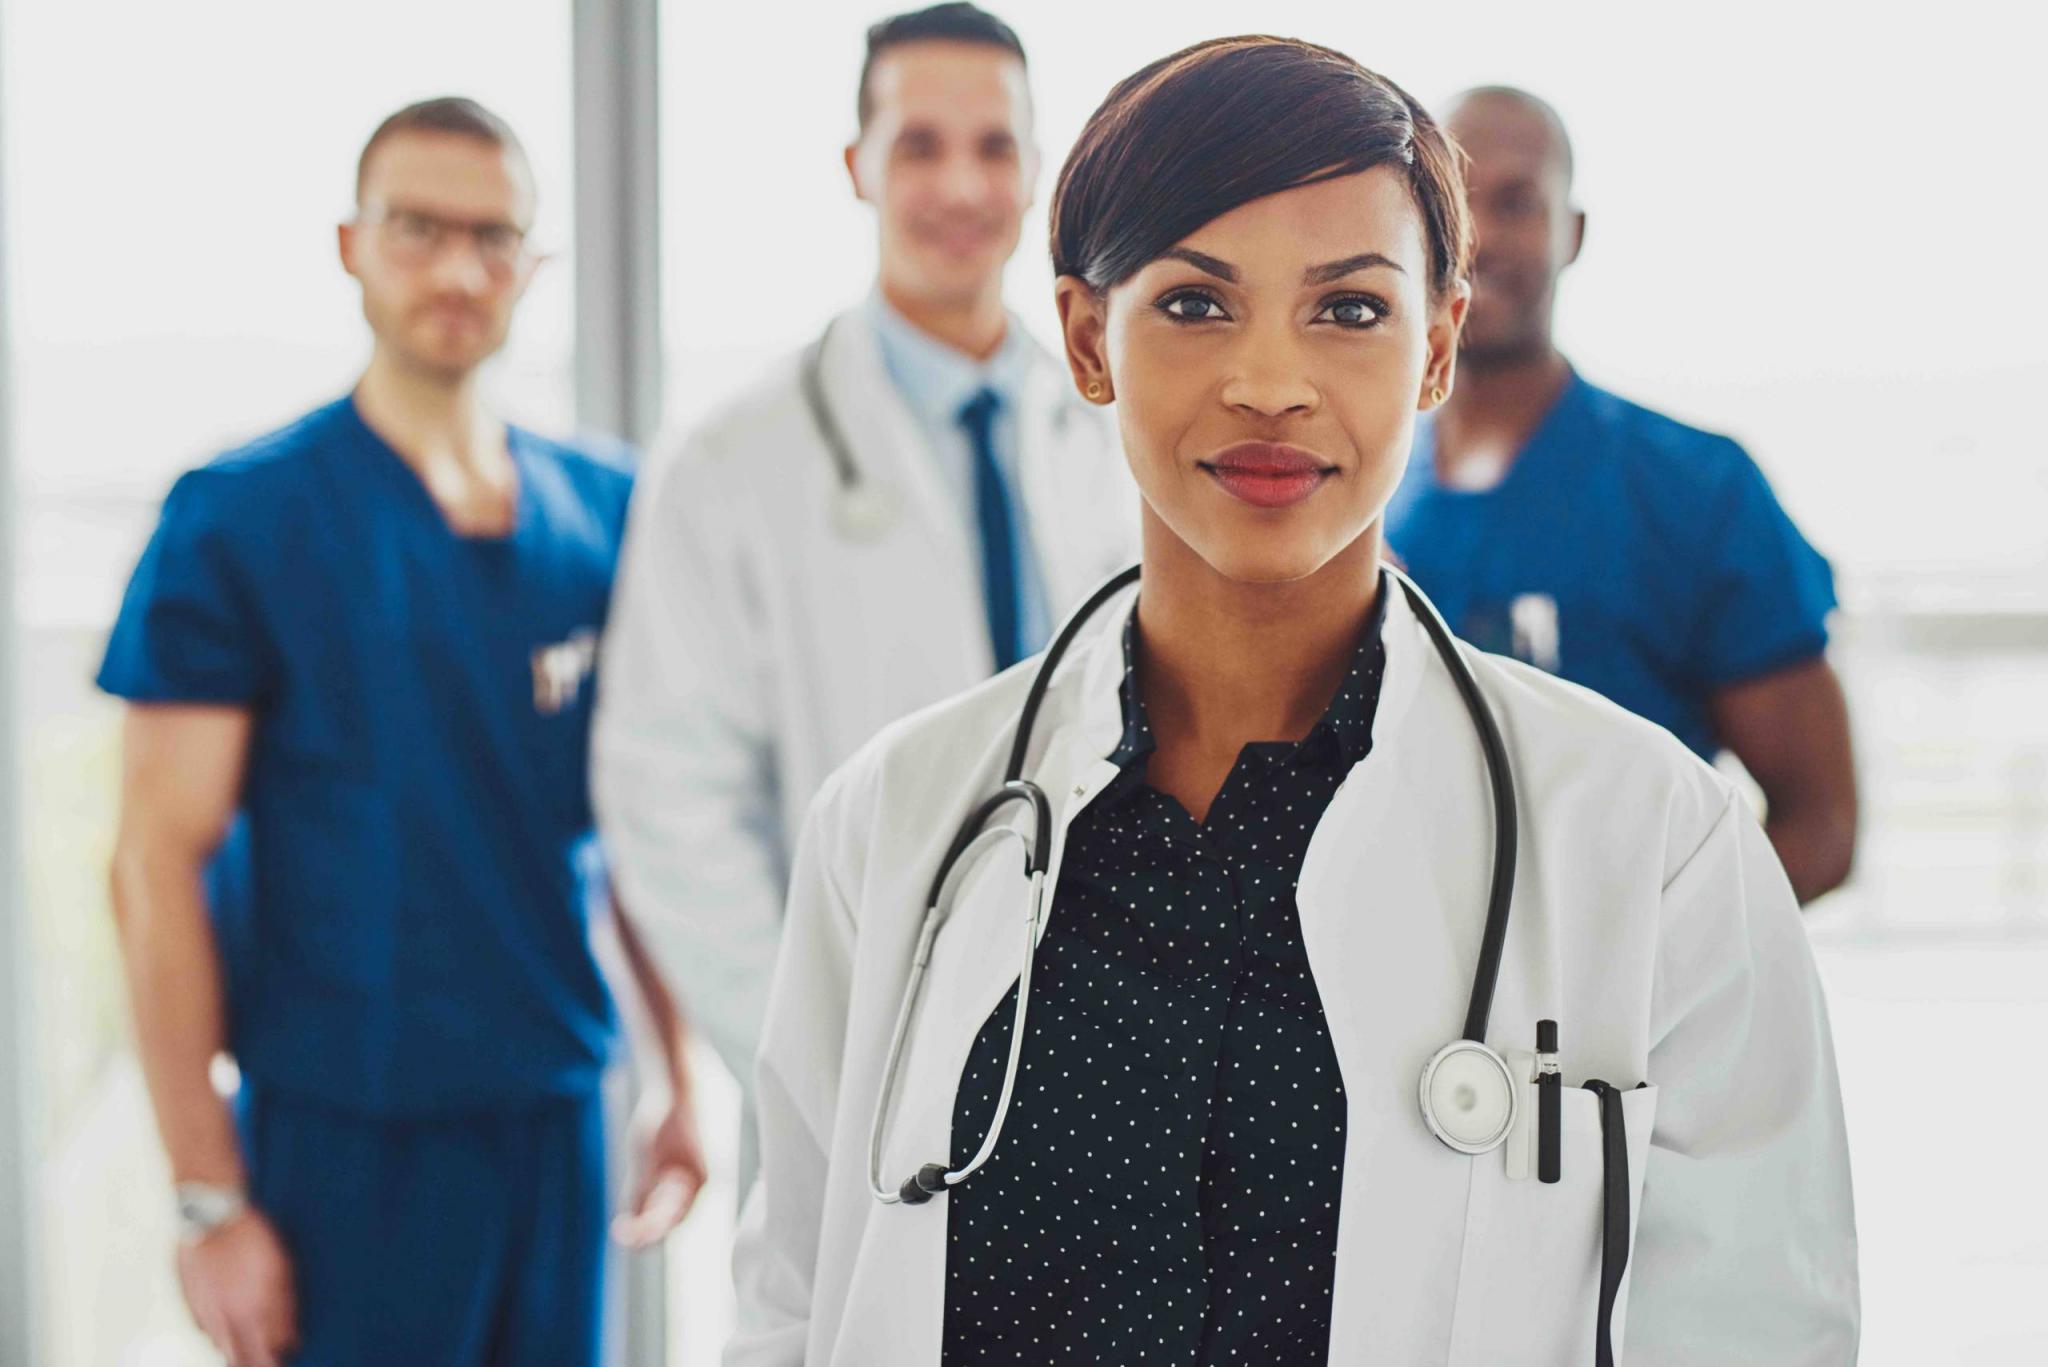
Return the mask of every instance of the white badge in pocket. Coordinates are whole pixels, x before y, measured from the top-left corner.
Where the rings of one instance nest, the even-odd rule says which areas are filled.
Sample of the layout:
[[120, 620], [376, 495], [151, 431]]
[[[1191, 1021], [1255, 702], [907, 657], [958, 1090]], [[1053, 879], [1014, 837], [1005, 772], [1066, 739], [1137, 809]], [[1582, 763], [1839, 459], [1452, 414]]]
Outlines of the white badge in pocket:
[[1536, 1110], [1537, 1092], [1533, 1080], [1535, 1069], [1535, 1057], [1533, 1053], [1518, 1050], [1509, 1052], [1506, 1057], [1521, 1101], [1503, 1148], [1507, 1178], [1515, 1181], [1527, 1180], [1533, 1172], [1534, 1127], [1531, 1122]]

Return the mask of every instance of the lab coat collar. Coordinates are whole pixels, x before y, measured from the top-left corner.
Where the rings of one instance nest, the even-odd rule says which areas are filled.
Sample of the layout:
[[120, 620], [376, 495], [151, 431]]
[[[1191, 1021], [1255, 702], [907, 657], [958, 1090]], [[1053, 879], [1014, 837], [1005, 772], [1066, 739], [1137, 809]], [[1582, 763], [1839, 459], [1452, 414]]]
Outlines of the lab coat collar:
[[1050, 771], [1067, 751], [1093, 757], [1112, 772], [1116, 767], [1108, 761], [1122, 732], [1122, 717], [1119, 691], [1123, 670], [1121, 627], [1137, 601], [1137, 587], [1124, 589], [1099, 607], [1070, 648], [1069, 659], [1051, 680], [1026, 759], [1025, 772], [1057, 799], [1060, 793], [1047, 783], [1064, 777], [1064, 770], [1078, 764], [1073, 755], [1066, 756], [1058, 774]]
[[[920, 421], [889, 374], [876, 328], [865, 305], [838, 314], [828, 329], [820, 363], [822, 386], [860, 473], [886, 493], [898, 495], [914, 523], [932, 540], [950, 575], [964, 584], [978, 584], [978, 561], [971, 530], [947, 484]], [[1016, 399], [1021, 487], [1034, 536], [1053, 533], [1075, 512], [1062, 504], [1062, 488], [1048, 482], [1046, 465], [1069, 429], [1073, 402], [1063, 400], [1059, 386], [1065, 378], [1042, 348], [1014, 318], [1014, 333], [998, 360], [1008, 376], [1012, 366], [1021, 372], [1009, 381]], [[1048, 575], [1072, 557], [1051, 552], [1043, 540], [1037, 544]], [[1048, 582], [1052, 598], [1069, 600], [1076, 583]]]
[[1005, 402], [1015, 405], [1033, 364], [1036, 347], [1015, 317], [1006, 315], [1006, 333], [994, 354], [984, 361], [965, 355], [918, 328], [887, 301], [877, 284], [861, 307], [875, 334], [884, 366], [907, 404], [921, 414], [926, 424], [937, 429], [958, 422], [961, 408], [982, 388], [993, 389]]
[[[1124, 728], [1121, 687], [1124, 671], [1122, 626], [1132, 609], [1140, 589], [1125, 589], [1100, 606], [1084, 627], [1051, 681], [1021, 771], [1045, 792], [1053, 819], [1053, 852], [1048, 874], [1048, 890], [1056, 889], [1068, 826], [1078, 813], [1107, 789], [1123, 771], [1113, 758]], [[1379, 698], [1373, 714], [1370, 745], [1347, 767], [1345, 784], [1350, 785], [1362, 764], [1392, 771], [1405, 721], [1415, 701], [1423, 671], [1437, 664], [1434, 648], [1395, 577], [1382, 573], [1379, 615], [1385, 658]], [[1049, 910], [1040, 930], [1041, 937], [1055, 912]], [[1009, 824], [1021, 825], [1021, 814], [1013, 810]]]
[[967, 532], [944, 485], [942, 474], [928, 454], [927, 441], [916, 418], [887, 372], [875, 330], [859, 308], [838, 315], [828, 330], [821, 358], [821, 379], [827, 397], [864, 480], [873, 481], [878, 488], [901, 490], [908, 511], [962, 570], [971, 564]]

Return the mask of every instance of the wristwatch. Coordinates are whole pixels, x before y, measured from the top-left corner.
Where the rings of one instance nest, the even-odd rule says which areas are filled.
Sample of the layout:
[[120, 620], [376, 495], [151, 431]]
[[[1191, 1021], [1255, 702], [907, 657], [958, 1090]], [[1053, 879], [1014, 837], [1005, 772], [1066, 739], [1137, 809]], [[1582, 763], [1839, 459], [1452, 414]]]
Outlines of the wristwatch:
[[249, 1207], [245, 1194], [241, 1189], [198, 1182], [181, 1182], [175, 1188], [178, 1234], [181, 1242], [187, 1244], [197, 1243], [241, 1215]]

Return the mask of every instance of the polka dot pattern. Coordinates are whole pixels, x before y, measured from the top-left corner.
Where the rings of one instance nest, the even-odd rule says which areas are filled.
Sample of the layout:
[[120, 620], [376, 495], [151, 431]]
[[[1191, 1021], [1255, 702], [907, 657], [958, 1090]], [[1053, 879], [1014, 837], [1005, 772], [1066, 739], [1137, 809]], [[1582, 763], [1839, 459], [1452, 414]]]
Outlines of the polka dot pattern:
[[[1144, 779], [1154, 741], [1136, 684], [1136, 612], [1124, 626], [1123, 738], [1112, 756], [1120, 774], [1070, 826], [1051, 925], [1037, 951], [1030, 1013], [1013, 1106], [992, 1161], [949, 1195], [944, 1364], [1323, 1364], [1327, 1357], [1345, 1133], [1344, 1089], [1301, 934], [1294, 892], [1311, 834], [1350, 766], [1367, 753], [1384, 660], [1379, 616], [1370, 622], [1330, 708], [1303, 741], [1246, 744], [1202, 824]], [[952, 1126], [952, 1161], [971, 1158], [993, 1117], [1009, 1046], [1015, 986], [981, 1028], [961, 1076]]]

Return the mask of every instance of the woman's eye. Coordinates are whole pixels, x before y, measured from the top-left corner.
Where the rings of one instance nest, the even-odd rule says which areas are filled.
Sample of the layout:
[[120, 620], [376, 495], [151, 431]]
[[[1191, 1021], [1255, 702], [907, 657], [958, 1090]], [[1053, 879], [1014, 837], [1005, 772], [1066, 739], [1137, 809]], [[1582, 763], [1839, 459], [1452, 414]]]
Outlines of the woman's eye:
[[1219, 302], [1212, 297], [1201, 294], [1190, 293], [1172, 296], [1162, 302], [1160, 307], [1169, 317], [1182, 321], [1211, 321], [1226, 317]]
[[1333, 301], [1326, 305], [1318, 316], [1318, 320], [1327, 320], [1345, 328], [1364, 329], [1376, 325], [1384, 315], [1384, 309], [1373, 301], [1365, 298], [1348, 298]]

